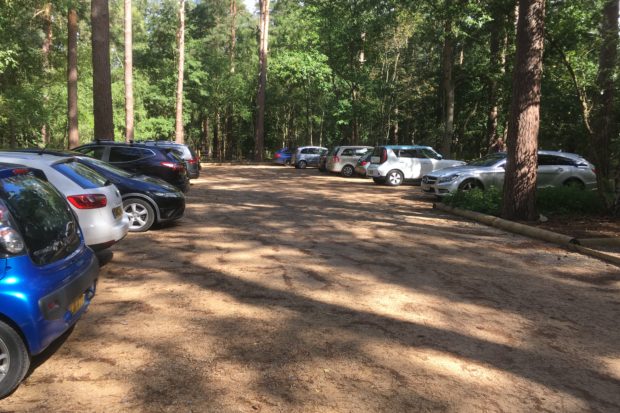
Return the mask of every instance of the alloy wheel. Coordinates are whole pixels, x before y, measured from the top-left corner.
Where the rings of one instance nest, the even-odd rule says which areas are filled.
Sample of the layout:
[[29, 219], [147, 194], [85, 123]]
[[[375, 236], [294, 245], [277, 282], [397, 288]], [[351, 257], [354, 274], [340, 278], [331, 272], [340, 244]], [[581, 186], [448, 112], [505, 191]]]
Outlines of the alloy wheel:
[[10, 354], [7, 346], [1, 338], [0, 340], [0, 382], [2, 382], [8, 374], [10, 366]]
[[129, 225], [131, 230], [138, 230], [144, 227], [147, 223], [149, 219], [149, 211], [142, 205], [136, 203], [132, 203], [125, 206], [124, 210], [127, 215], [129, 219]]

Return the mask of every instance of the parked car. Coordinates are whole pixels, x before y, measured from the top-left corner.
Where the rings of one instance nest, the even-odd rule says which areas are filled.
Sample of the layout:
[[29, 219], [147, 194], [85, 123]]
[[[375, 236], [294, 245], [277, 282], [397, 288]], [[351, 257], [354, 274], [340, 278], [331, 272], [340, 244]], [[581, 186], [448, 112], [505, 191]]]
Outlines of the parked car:
[[93, 143], [83, 145], [74, 149], [77, 151], [88, 156], [108, 162], [131, 173], [147, 175], [157, 177], [175, 186], [184, 192], [189, 191], [189, 180], [184, 162], [175, 152], [172, 148], [157, 147], [144, 144], [129, 144], [100, 140]]
[[[493, 186], [503, 188], [507, 153], [496, 153], [473, 161], [465, 165], [438, 170], [423, 177], [421, 186], [423, 191], [439, 196], [443, 196], [461, 190], [466, 191], [474, 188], [487, 189]], [[556, 151], [546, 151], [540, 150], [538, 156], [537, 187], [547, 187], [572, 186], [584, 189], [596, 189], [596, 178], [594, 166], [582, 157], [575, 154]]]
[[63, 195], [49, 183], [42, 179], [40, 172], [26, 167], [2, 163], [0, 167], [0, 249], [4, 263], [0, 272], [0, 398], [7, 396], [16, 388], [25, 376], [29, 368], [31, 357], [40, 353], [75, 324], [86, 310], [94, 296], [99, 268], [97, 259], [91, 249], [86, 247], [77, 221]]
[[195, 179], [199, 178], [201, 167], [200, 159], [193, 149], [187, 145], [165, 140], [148, 140], [138, 143], [143, 143], [148, 146], [153, 146], [161, 148], [168, 148], [173, 149], [176, 153], [185, 163], [188, 176], [191, 179]]
[[453, 166], [464, 165], [465, 162], [453, 160], [446, 160], [431, 147], [414, 145], [408, 146], [402, 145], [376, 146], [371, 157], [371, 163], [367, 170], [367, 176], [372, 177], [375, 183], [380, 184], [386, 184], [392, 186], [397, 186], [401, 184], [406, 180], [421, 180], [423, 176], [435, 170]]
[[283, 148], [276, 151], [273, 158], [273, 162], [277, 164], [284, 165], [289, 165], [291, 162], [292, 153], [290, 149], [286, 148]]
[[327, 153], [327, 148], [315, 146], [305, 146], [303, 147], [299, 147], [293, 152], [291, 160], [291, 164], [299, 169], [303, 169], [309, 166], [318, 166], [320, 156]]
[[355, 169], [355, 173], [359, 176], [361, 176], [365, 178], [367, 177], [367, 171], [368, 167], [370, 164], [370, 159], [372, 155], [372, 151], [369, 151], [363, 156], [359, 158], [356, 164]]
[[1, 151], [0, 156], [0, 162], [19, 164], [38, 169], [52, 185], [56, 187], [68, 200], [79, 221], [86, 244], [96, 250], [108, 248], [125, 237], [129, 227], [129, 219], [124, 215], [121, 195], [115, 185], [107, 179], [92, 169], [78, 162], [73, 156], [58, 156], [41, 152], [37, 153], [10, 151]]
[[334, 148], [332, 155], [327, 157], [326, 167], [327, 171], [339, 173], [345, 177], [350, 177], [354, 175], [355, 171], [355, 166], [360, 157], [361, 157], [374, 148], [367, 146], [341, 146]]

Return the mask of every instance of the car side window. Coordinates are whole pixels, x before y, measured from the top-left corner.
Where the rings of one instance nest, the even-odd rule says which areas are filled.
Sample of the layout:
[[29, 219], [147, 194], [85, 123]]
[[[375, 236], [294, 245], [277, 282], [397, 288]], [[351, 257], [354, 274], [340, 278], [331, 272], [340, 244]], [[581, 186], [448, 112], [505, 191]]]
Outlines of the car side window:
[[399, 157], [402, 158], [418, 158], [423, 157], [425, 156], [421, 156], [417, 150], [411, 149], [407, 149], [405, 150], [400, 150], [399, 153]]
[[424, 155], [419, 157], [423, 157], [433, 159], [441, 159], [439, 158], [437, 153], [431, 150], [427, 149], [421, 149], [420, 152]]
[[320, 149], [318, 148], [311, 148], [310, 150], [309, 148], [309, 153], [315, 155], [321, 154], [320, 153]]
[[102, 159], [104, 154], [105, 148], [104, 146], [88, 146], [90, 147], [80, 148], [79, 147], [78, 151], [88, 156], [92, 157], [96, 159]]
[[348, 148], [346, 149], [344, 149], [341, 155], [342, 156], [354, 156], [354, 149]]
[[540, 166], [551, 165], [556, 166], [560, 165], [567, 166], [574, 166], [575, 162], [569, 159], [560, 156], [548, 155], [538, 155], [538, 165]]
[[142, 152], [138, 148], [126, 147], [113, 147], [110, 149], [109, 162], [129, 162], [137, 160], [142, 157]]
[[310, 154], [311, 152], [311, 148], [306, 148], [301, 150], [301, 154]]
[[367, 148], [360, 148], [355, 150], [355, 155], [358, 156], [362, 156], [368, 152], [370, 150]]

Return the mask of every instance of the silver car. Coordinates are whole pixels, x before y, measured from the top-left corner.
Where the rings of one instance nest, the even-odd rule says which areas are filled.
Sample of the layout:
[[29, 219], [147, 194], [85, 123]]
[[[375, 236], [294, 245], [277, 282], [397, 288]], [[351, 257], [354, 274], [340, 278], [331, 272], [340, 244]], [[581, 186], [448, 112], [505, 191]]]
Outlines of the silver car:
[[306, 146], [302, 147], [299, 147], [294, 150], [291, 159], [291, 164], [295, 166], [295, 168], [302, 169], [306, 168], [308, 166], [318, 166], [319, 161], [321, 156], [327, 153], [327, 148], [315, 146]]
[[404, 180], [419, 180], [425, 175], [435, 170], [453, 166], [464, 165], [465, 162], [453, 160], [446, 160], [432, 148], [428, 146], [408, 145], [391, 145], [375, 147], [371, 159], [371, 163], [367, 170], [367, 176], [372, 177], [375, 183], [380, 184], [384, 183], [391, 186], [397, 186], [403, 183]]
[[374, 148], [367, 146], [340, 146], [333, 149], [327, 157], [326, 164], [326, 170], [330, 172], [341, 173], [342, 176], [349, 177], [353, 176], [355, 171], [355, 167], [360, 157], [361, 157]]
[[[466, 165], [438, 170], [423, 177], [421, 186], [423, 191], [438, 196], [443, 196], [461, 190], [470, 190], [474, 188], [486, 189], [492, 186], [502, 188], [505, 174], [506, 154], [502, 152], [489, 155], [471, 162]], [[547, 187], [570, 186], [586, 189], [596, 189], [596, 176], [594, 170], [594, 166], [582, 157], [575, 154], [556, 151], [544, 151], [540, 150], [538, 156], [537, 187]]]
[[8, 163], [18, 164], [40, 170], [51, 184], [55, 186], [67, 199], [78, 219], [86, 244], [95, 250], [99, 250], [107, 248], [124, 238], [128, 232], [129, 226], [129, 221], [123, 210], [122, 199], [118, 189], [101, 175], [92, 169], [80, 163], [73, 157], [63, 157], [41, 153], [15, 152], [0, 152], [0, 161]]

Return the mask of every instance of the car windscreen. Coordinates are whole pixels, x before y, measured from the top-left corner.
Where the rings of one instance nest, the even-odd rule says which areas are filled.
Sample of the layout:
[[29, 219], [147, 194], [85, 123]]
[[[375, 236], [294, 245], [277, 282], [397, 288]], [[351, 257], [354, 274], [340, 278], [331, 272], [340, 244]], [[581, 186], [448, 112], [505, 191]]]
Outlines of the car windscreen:
[[61, 194], [50, 184], [37, 178], [31, 174], [23, 174], [0, 179], [0, 194], [15, 221], [27, 247], [32, 260], [39, 265], [45, 265], [66, 257], [76, 250], [80, 243], [78, 232], [78, 225], [69, 207]]
[[74, 159], [59, 163], [53, 165], [53, 168], [80, 186], [85, 189], [91, 189], [103, 187], [110, 184], [108, 180], [99, 173], [85, 165], [80, 163]]
[[88, 159], [86, 160], [82, 159], [79, 161], [89, 166], [90, 163], [95, 167], [99, 168], [103, 170], [111, 173], [125, 178], [129, 178], [134, 175], [126, 171], [108, 163], [97, 159]]
[[492, 154], [469, 162], [468, 165], [473, 166], [481, 166], [486, 167], [495, 165], [498, 162], [505, 159], [506, 158], [506, 154], [500, 153], [496, 153], [498, 154]]

